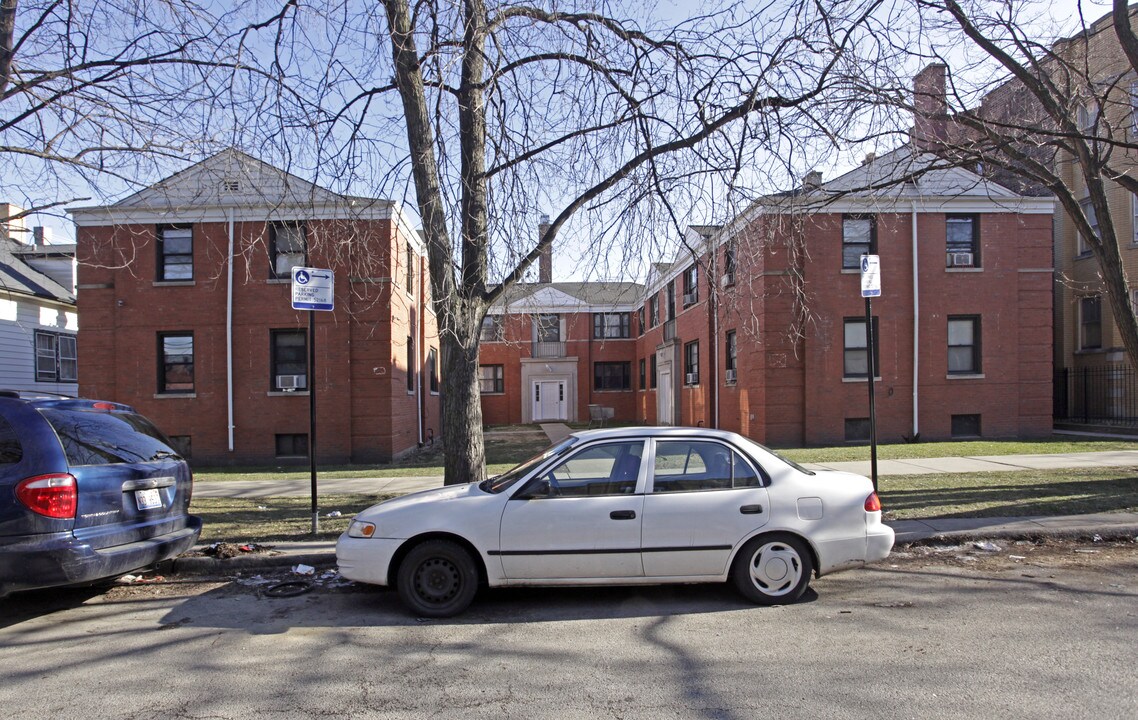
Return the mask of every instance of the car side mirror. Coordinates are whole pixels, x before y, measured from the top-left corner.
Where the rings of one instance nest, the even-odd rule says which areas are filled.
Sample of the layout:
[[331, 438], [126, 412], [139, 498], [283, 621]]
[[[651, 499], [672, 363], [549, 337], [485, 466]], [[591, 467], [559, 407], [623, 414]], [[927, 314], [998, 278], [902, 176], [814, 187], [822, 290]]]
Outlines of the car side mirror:
[[552, 496], [552, 488], [549, 479], [545, 477], [532, 479], [518, 494], [514, 495], [514, 499], [527, 500]]

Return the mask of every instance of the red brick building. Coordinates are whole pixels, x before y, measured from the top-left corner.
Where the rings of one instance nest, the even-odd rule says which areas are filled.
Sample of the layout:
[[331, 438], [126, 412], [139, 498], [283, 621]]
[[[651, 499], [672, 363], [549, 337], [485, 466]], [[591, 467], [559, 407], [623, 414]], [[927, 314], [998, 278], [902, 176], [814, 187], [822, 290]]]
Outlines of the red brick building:
[[[231, 149], [214, 156], [113, 205], [71, 210], [77, 228], [78, 304], [83, 323], [78, 338], [80, 394], [132, 404], [153, 420], [197, 461], [208, 463], [269, 463], [306, 458], [310, 389], [317, 390], [317, 458], [324, 462], [386, 461], [439, 436], [438, 344], [422, 242], [392, 201], [338, 195]], [[334, 311], [315, 314], [315, 372], [308, 362], [308, 313], [291, 308], [291, 268], [299, 265], [335, 271]]]
[[[528, 421], [539, 406], [533, 372], [523, 377], [526, 364], [566, 377], [566, 419], [586, 418], [590, 402], [614, 407], [616, 419], [654, 424], [699, 425], [729, 429], [773, 445], [825, 444], [868, 439], [867, 362], [865, 307], [860, 292], [860, 256], [867, 252], [881, 257], [883, 295], [872, 303], [876, 333], [878, 438], [1037, 437], [1051, 432], [1052, 332], [1052, 199], [1021, 196], [962, 169], [936, 169], [932, 156], [915, 155], [906, 146], [828, 183], [812, 176], [801, 191], [761, 201], [723, 228], [692, 227], [685, 249], [674, 263], [655, 265], [636, 303], [629, 303], [627, 291], [608, 305], [586, 285], [572, 286], [572, 302], [554, 302], [559, 284], [528, 285], [524, 292], [539, 299], [531, 310], [515, 303], [487, 324], [489, 338], [501, 330], [511, 342], [483, 344], [484, 414], [487, 423]], [[567, 332], [565, 368], [535, 359], [543, 329], [556, 323]], [[597, 328], [620, 327], [627, 322], [630, 337], [605, 341], [597, 354]]]

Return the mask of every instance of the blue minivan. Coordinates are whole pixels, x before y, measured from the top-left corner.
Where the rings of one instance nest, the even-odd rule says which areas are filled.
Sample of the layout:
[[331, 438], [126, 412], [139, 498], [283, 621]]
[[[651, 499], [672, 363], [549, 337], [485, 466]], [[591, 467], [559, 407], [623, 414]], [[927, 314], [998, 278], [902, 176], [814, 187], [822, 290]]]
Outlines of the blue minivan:
[[127, 405], [93, 400], [24, 397], [13, 391], [0, 391], [0, 597], [14, 591], [93, 582], [145, 568], [183, 553], [196, 544], [202, 521], [188, 512], [193, 488], [189, 466], [159, 429]]

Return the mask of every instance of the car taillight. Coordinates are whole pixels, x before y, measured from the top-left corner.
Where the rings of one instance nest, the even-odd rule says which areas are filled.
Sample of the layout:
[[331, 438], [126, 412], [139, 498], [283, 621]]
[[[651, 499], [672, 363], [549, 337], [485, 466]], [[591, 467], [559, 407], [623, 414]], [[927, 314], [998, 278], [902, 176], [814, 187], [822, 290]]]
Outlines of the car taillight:
[[866, 499], [864, 503], [864, 508], [866, 512], [876, 512], [881, 511], [882, 507], [880, 500], [876, 492], [872, 492]]
[[71, 474], [51, 474], [28, 478], [17, 484], [16, 495], [20, 502], [32, 511], [50, 518], [71, 519], [75, 517], [77, 505], [77, 487], [76, 480]]

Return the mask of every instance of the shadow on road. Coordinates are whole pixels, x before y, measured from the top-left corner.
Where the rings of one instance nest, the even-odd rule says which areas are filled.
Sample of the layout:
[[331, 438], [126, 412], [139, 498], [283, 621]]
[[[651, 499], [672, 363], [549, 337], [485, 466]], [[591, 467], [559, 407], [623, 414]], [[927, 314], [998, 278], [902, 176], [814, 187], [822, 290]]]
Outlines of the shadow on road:
[[[403, 607], [394, 591], [359, 586], [338, 590], [317, 587], [304, 595], [288, 598], [271, 598], [259, 589], [242, 588], [232, 583], [187, 599], [171, 610], [161, 623], [204, 628], [243, 628], [254, 634], [279, 633], [298, 627], [327, 627], [441, 625], [510, 624], [634, 618], [657, 618], [669, 615], [764, 610], [743, 600], [732, 587], [721, 584], [634, 587], [483, 589], [469, 610], [456, 618], [440, 619], [417, 618]], [[818, 596], [810, 589], [800, 602], [812, 602]]]

